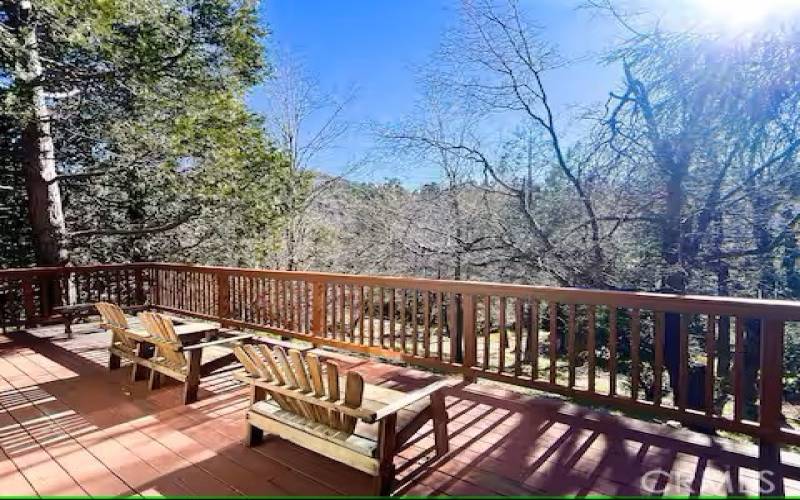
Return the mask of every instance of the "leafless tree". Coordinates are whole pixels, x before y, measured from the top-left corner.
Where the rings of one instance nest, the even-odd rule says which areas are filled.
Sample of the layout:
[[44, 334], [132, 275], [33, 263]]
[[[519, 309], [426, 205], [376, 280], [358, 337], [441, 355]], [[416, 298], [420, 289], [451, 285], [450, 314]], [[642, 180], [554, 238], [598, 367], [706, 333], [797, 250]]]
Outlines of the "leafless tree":
[[355, 165], [348, 166], [340, 176], [326, 177], [314, 177], [315, 162], [325, 153], [331, 151], [348, 131], [351, 125], [344, 117], [344, 111], [354, 98], [355, 94], [353, 90], [348, 91], [342, 99], [322, 90], [317, 79], [309, 73], [297, 57], [285, 52], [276, 51], [273, 76], [265, 87], [266, 104], [267, 132], [276, 141], [276, 145], [287, 154], [293, 181], [288, 187], [285, 202], [287, 215], [278, 265], [292, 271], [307, 265], [307, 245], [313, 225], [307, 221], [309, 209], [317, 198], [328, 190], [343, 177], [355, 169]]

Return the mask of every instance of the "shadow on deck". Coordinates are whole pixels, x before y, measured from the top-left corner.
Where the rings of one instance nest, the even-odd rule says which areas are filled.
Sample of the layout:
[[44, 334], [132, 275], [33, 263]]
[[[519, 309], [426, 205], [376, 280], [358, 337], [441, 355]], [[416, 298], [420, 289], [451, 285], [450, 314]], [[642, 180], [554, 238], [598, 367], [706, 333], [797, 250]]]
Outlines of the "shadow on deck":
[[[107, 371], [107, 334], [89, 325], [78, 325], [74, 339], [65, 339], [59, 326], [9, 333], [0, 340], [0, 491], [5, 494], [52, 495], [60, 494], [119, 495], [125, 494], [214, 495], [369, 494], [371, 481], [367, 476], [284, 441], [272, 439], [251, 450], [241, 445], [246, 392], [230, 375], [230, 369], [219, 370], [203, 379], [199, 402], [183, 407], [178, 384], [148, 393], [145, 382], [130, 383], [127, 370]], [[532, 398], [488, 384], [473, 384], [450, 389], [446, 400], [450, 419], [451, 453], [434, 461], [432, 429], [424, 426], [397, 458], [398, 479], [395, 495], [492, 494], [637, 495], [655, 492], [669, 494], [756, 494], [759, 486], [757, 447], [683, 430], [603, 413], [555, 400]], [[428, 373], [343, 356], [344, 364], [362, 373], [367, 381], [404, 390], [423, 385]], [[783, 452], [786, 495], [800, 493], [800, 457]]]

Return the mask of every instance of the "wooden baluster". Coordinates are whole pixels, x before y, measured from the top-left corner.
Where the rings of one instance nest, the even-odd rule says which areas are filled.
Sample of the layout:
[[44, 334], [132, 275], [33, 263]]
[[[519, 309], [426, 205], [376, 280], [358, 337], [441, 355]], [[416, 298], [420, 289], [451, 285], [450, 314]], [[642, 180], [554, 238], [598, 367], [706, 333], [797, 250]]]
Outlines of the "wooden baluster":
[[359, 344], [363, 345], [364, 341], [366, 326], [366, 314], [364, 286], [359, 284], [358, 296], [360, 321], [359, 322]]
[[331, 297], [330, 304], [330, 313], [332, 328], [332, 338], [336, 340], [338, 332], [339, 336], [341, 341], [341, 333], [339, 330], [338, 321], [339, 321], [337, 308], [338, 296], [337, 290], [339, 289], [337, 284], [331, 284], [330, 297]]
[[385, 347], [385, 319], [384, 315], [385, 297], [385, 291], [382, 286], [379, 290], [379, 322], [379, 332], [380, 340], [378, 343], [381, 347]]
[[262, 299], [263, 295], [262, 288], [262, 279], [259, 277], [255, 277], [252, 282], [253, 286], [253, 293], [254, 297], [253, 308], [253, 322], [257, 324], [262, 324]]
[[[286, 300], [283, 280], [276, 280], [275, 282], [277, 305], [276, 303], [277, 313], [278, 327], [282, 329], [285, 328], [286, 318]], [[326, 337], [328, 330], [327, 324], [328, 312], [328, 306], [327, 301], [328, 293], [326, 284], [326, 293], [325, 295], [326, 301], [324, 305], [326, 322], [324, 329]]]
[[248, 278], [245, 276], [238, 276], [237, 279], [238, 284], [237, 289], [237, 295], [239, 298], [239, 305], [240, 315], [239, 319], [244, 322], [249, 322], [249, 307]]
[[171, 273], [172, 279], [172, 283], [173, 301], [174, 307], [181, 309], [182, 304], [182, 294], [179, 288], [179, 272], [175, 271]]
[[304, 289], [306, 304], [306, 324], [307, 333], [313, 334], [312, 324], [313, 310], [313, 286], [309, 282], [305, 282], [305, 291]]
[[[293, 286], [293, 280], [282, 280], [282, 286], [285, 303], [284, 317], [285, 321], [284, 328], [293, 331], [295, 330], [295, 298]], [[332, 289], [332, 294], [333, 292], [335, 297], [335, 284]]]
[[687, 405], [688, 394], [689, 366], [689, 343], [688, 326], [689, 318], [687, 314], [681, 314], [680, 318], [679, 353], [679, 386], [678, 384], [679, 402], [678, 406], [681, 410], [685, 409]]
[[640, 381], [640, 372], [641, 368], [640, 361], [641, 316], [640, 310], [635, 308], [631, 312], [631, 399], [638, 400]]
[[557, 338], [557, 303], [550, 300], [549, 307], [550, 330], [549, 333], [549, 381], [552, 385], [556, 383], [556, 360]]
[[355, 292], [354, 285], [350, 285], [349, 288], [350, 293], [349, 296], [349, 310], [350, 308], [349, 321], [350, 326], [349, 330], [350, 336], [350, 341], [356, 343], [356, 321], [357, 319], [355, 305]]
[[534, 299], [530, 301], [529, 341], [528, 345], [532, 367], [532, 379], [537, 381], [539, 374], [539, 317], [540, 305], [538, 300]]
[[407, 329], [406, 306], [407, 294], [405, 289], [401, 289], [401, 309], [400, 313], [401, 317], [401, 350], [404, 354], [408, 351], [406, 349], [407, 341]]
[[258, 306], [259, 302], [258, 287], [258, 279], [252, 275], [249, 279], [249, 295], [248, 306], [250, 319], [249, 320], [250, 323], [257, 324], [258, 322]]
[[91, 272], [87, 272], [85, 275], [84, 285], [85, 283], [85, 297], [86, 297], [84, 302], [93, 302], [92, 295], [92, 276]]
[[126, 304], [123, 298], [122, 289], [122, 282], [121, 275], [124, 271], [120, 269], [115, 269], [113, 274], [114, 278], [113, 282], [115, 288], [114, 299], [111, 299], [111, 292], [109, 299], [113, 302], [119, 305]]
[[188, 272], [187, 275], [187, 279], [189, 295], [188, 306], [189, 310], [193, 311], [197, 311], [197, 296], [196, 273], [194, 272]]
[[745, 361], [744, 318], [740, 316], [736, 316], [735, 321], [735, 352], [733, 382], [734, 410], [734, 420], [737, 422], [741, 421], [743, 415], [744, 401], [744, 377]]
[[423, 337], [424, 355], [426, 358], [430, 357], [430, 306], [429, 291], [422, 291], [423, 297]]
[[472, 294], [464, 294], [462, 296], [463, 330], [464, 353], [463, 366], [465, 370], [464, 377], [466, 381], [473, 382], [476, 380], [475, 374], [471, 371], [477, 363], [477, 340], [475, 326], [476, 321], [475, 298]]
[[[275, 323], [277, 328], [282, 328], [283, 324], [283, 305], [281, 289], [281, 280], [275, 279], [273, 284], [275, 303]], [[327, 294], [327, 285], [325, 285], [326, 288], [326, 292], [324, 296], [326, 301], [323, 305], [325, 312], [324, 316], [326, 323], [322, 326], [324, 334], [322, 335], [327, 336]]]
[[706, 414], [710, 416], [713, 415], [714, 405], [715, 356], [716, 338], [715, 332], [716, 330], [716, 315], [708, 315], [707, 319], [705, 344], [706, 350], [706, 362], [705, 385], [705, 389], [704, 393]]
[[522, 351], [521, 353], [522, 335], [522, 325], [524, 321], [523, 316], [523, 303], [521, 298], [517, 297], [515, 300], [515, 334], [514, 357], [514, 365], [513, 369], [515, 378], [521, 376], [521, 365], [522, 359], [521, 360]]
[[194, 286], [194, 310], [196, 313], [203, 314], [203, 275], [199, 271], [195, 271], [193, 280]]
[[573, 388], [575, 385], [575, 380], [576, 362], [575, 358], [576, 354], [576, 304], [569, 304], [568, 323], [568, 335], [567, 339], [568, 361], [568, 387]]
[[32, 279], [29, 275], [22, 278], [23, 307], [25, 314], [25, 327], [28, 328], [34, 327], [36, 323], [36, 318], [34, 294]]
[[587, 387], [589, 392], [594, 393], [596, 390], [596, 334], [596, 307], [590, 304], [587, 308], [587, 320], [588, 324], [587, 341], [587, 348], [588, 358], [587, 362], [588, 378], [588, 383]]
[[662, 312], [655, 312], [654, 327], [654, 341], [655, 345], [654, 350], [654, 381], [653, 398], [655, 406], [660, 406], [662, 401], [663, 381], [664, 349], [665, 323], [665, 314]]
[[392, 351], [396, 349], [396, 320], [395, 316], [396, 302], [396, 291], [393, 287], [390, 291], [389, 314], [389, 333], [390, 337], [389, 342], [390, 343], [389, 347]]
[[229, 274], [229, 285], [230, 315], [231, 319], [238, 320], [237, 311], [237, 277], [233, 274]]
[[609, 313], [609, 396], [615, 396], [617, 392], [617, 348], [618, 342], [617, 319], [617, 310], [616, 306], [610, 306]]
[[208, 273], [203, 273], [203, 314], [211, 315], [211, 302], [214, 293], [211, 286], [211, 275]]
[[417, 357], [418, 353], [418, 299], [419, 299], [417, 290], [413, 290], [412, 314], [412, 318], [411, 325], [412, 329], [411, 333], [412, 341], [412, 354]]
[[191, 272], [184, 273], [185, 278], [184, 283], [184, 288], [186, 292], [186, 309], [190, 311], [194, 310], [195, 295], [194, 284], [194, 274], [195, 273]]
[[305, 332], [303, 314], [305, 305], [303, 298], [303, 289], [304, 281], [294, 281], [294, 295], [293, 299], [295, 306], [295, 313], [296, 317], [295, 328], [297, 332]]
[[293, 320], [294, 314], [294, 306], [293, 299], [292, 282], [286, 279], [283, 283], [283, 291], [284, 295], [285, 315], [286, 323], [283, 327], [289, 330], [294, 330], [294, 324]]
[[216, 276], [210, 272], [205, 274], [205, 314], [211, 316], [215, 315], [216, 304], [218, 300], [217, 298], [216, 285]]
[[343, 283], [340, 286], [339, 315], [341, 324], [341, 340], [346, 342], [347, 338], [347, 325], [345, 315], [346, 287]]
[[268, 288], [270, 307], [269, 313], [270, 317], [270, 323], [273, 327], [280, 328], [279, 314], [280, 308], [278, 288], [278, 281], [273, 278], [268, 278]]
[[436, 357], [440, 362], [442, 359], [442, 333], [443, 329], [442, 320], [442, 296], [441, 292], [435, 292], [434, 303], [433, 305], [436, 317]]
[[219, 271], [216, 273], [217, 283], [217, 316], [221, 325], [225, 326], [227, 322], [225, 320], [230, 317], [230, 278], [228, 274]]
[[498, 373], [504, 372], [505, 366], [506, 348], [508, 344], [506, 326], [506, 314], [507, 298], [503, 296], [499, 300], [498, 326], [499, 330], [498, 362]]
[[373, 319], [374, 315], [374, 287], [369, 285], [368, 300], [368, 309], [367, 307], [369, 321], [368, 328], [368, 346], [374, 346], [374, 323]]
[[487, 372], [490, 368], [491, 344], [491, 297], [487, 294], [484, 298], [484, 346], [483, 369]]
[[40, 311], [40, 316], [45, 319], [51, 316], [49, 298], [52, 288], [51, 281], [52, 283], [52, 278], [48, 275], [40, 275], [38, 280], [39, 282]]

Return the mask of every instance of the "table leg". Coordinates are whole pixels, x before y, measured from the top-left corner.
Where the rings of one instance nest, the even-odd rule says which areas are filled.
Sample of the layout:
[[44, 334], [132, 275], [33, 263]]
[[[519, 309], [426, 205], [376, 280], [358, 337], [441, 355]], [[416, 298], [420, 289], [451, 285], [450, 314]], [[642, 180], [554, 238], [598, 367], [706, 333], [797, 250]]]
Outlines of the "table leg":
[[71, 327], [72, 321], [73, 319], [71, 314], [68, 314], [64, 313], [63, 318], [64, 318], [64, 322], [65, 332], [67, 336], [67, 338], [71, 339], [72, 337], [72, 331]]
[[197, 401], [200, 379], [200, 374], [202, 354], [202, 349], [196, 349], [189, 351], [189, 363], [186, 381], [184, 387], [184, 404], [189, 404]]

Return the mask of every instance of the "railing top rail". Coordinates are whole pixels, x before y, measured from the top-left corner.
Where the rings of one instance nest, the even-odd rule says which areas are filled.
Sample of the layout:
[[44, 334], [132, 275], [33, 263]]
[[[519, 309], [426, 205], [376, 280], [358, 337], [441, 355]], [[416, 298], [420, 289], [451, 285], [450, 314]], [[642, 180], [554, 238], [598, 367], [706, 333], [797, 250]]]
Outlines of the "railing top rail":
[[800, 321], [800, 301], [654, 293], [648, 292], [616, 291], [473, 281], [462, 281], [388, 276], [358, 275], [322, 272], [286, 271], [173, 263], [147, 263], [15, 269], [0, 270], [0, 278], [15, 278], [35, 275], [122, 269], [151, 268], [184, 271], [237, 274], [241, 276], [262, 277], [306, 281], [314, 283], [333, 283], [353, 285], [363, 285], [479, 295], [491, 295], [517, 297], [551, 301], [568, 304], [603, 305], [678, 313], [723, 315], [794, 321]]
[[372, 275], [356, 275], [337, 273], [298, 271], [285, 271], [170, 263], [154, 263], [154, 267], [166, 269], [230, 273], [247, 276], [259, 276], [324, 283], [329, 282], [344, 284], [381, 286], [388, 288], [403, 288], [467, 294], [508, 296], [555, 301], [566, 304], [604, 305], [670, 312], [725, 315], [794, 321], [800, 321], [800, 301], [656, 293], [650, 292], [618, 291], [474, 281], [464, 281]]
[[118, 263], [90, 265], [47, 267], [36, 267], [20, 268], [0, 269], [0, 278], [18, 278], [27, 276], [31, 276], [53, 274], [61, 274], [73, 272], [86, 272], [99, 271], [113, 269], [134, 269], [138, 268], [142, 269], [152, 267], [152, 263], [143, 262], [139, 263]]

